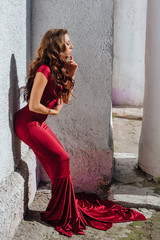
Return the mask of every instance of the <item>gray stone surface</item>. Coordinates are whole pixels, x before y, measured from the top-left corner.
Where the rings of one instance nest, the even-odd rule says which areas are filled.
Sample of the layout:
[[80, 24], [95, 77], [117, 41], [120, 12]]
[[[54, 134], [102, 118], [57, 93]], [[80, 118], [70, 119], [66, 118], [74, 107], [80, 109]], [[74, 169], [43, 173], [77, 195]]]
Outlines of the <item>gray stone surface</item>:
[[76, 190], [96, 191], [99, 187], [99, 182], [103, 181], [106, 185], [110, 181], [112, 174], [112, 165], [113, 161], [112, 152], [109, 145], [111, 145], [110, 123], [111, 101], [112, 60], [113, 26], [113, 0], [97, 0], [99, 1], [90, 0], [86, 1], [72, 0], [65, 1], [65, 0], [54, 1], [48, 0], [36, 0], [32, 2], [32, 43], [33, 57], [42, 36], [49, 28], [64, 28], [68, 29], [71, 40], [74, 46], [73, 57], [78, 65], [77, 74], [75, 80], [75, 91], [70, 104], [64, 106], [61, 112], [58, 116], [49, 116], [47, 122], [57, 136], [64, 147], [67, 151], [70, 157], [71, 172]]
[[134, 170], [136, 169], [137, 165], [137, 157], [139, 157], [135, 155], [134, 159], [132, 154], [127, 154], [127, 157], [126, 154], [121, 154], [121, 158], [119, 154], [119, 158], [115, 157], [116, 155], [116, 154], [114, 155], [115, 159], [115, 165], [114, 170], [113, 177], [116, 181], [128, 184], [131, 184], [136, 182], [140, 182], [144, 181], [143, 177], [137, 175], [135, 171]]
[[[27, 199], [25, 199], [26, 203], [27, 206], [24, 207], [30, 206], [34, 199], [37, 188], [37, 184], [36, 167], [37, 169], [36, 159], [35, 155], [31, 149], [29, 149], [26, 154], [23, 158], [22, 161], [24, 163], [20, 166], [19, 170], [17, 169], [18, 172], [22, 175], [25, 180], [25, 187], [24, 185], [26, 192], [27, 196]], [[25, 171], [25, 175], [24, 173]]]
[[27, 158], [28, 147], [17, 138], [14, 132], [14, 123], [13, 121], [15, 112], [24, 105], [24, 104], [19, 97], [18, 89], [25, 84], [26, 70], [26, 64], [29, 59], [29, 24], [30, 20], [28, 12], [30, 5], [30, 0], [8, 0], [0, 2], [0, 11], [1, 15], [0, 28], [1, 29], [0, 40], [0, 98], [1, 105], [0, 112], [1, 117], [0, 118], [0, 239], [5, 240], [11, 240], [15, 230], [22, 219], [26, 206], [32, 202], [36, 191], [35, 167], [35, 163], [31, 152]]
[[114, 151], [116, 153], [134, 153], [138, 155], [138, 147], [141, 129], [142, 122], [141, 120], [137, 120], [120, 118], [114, 117], [116, 118], [113, 118], [113, 133]]
[[0, 80], [0, 100], [1, 104], [0, 113], [1, 116], [0, 121], [0, 157], [1, 161], [0, 168], [0, 182], [12, 173], [17, 165], [21, 155], [25, 154], [25, 146], [22, 150], [20, 144], [14, 133], [13, 126], [13, 120], [14, 114], [20, 107], [20, 102], [18, 90], [19, 86], [24, 85], [26, 73], [26, 10], [26, 1], [17, 0], [5, 1], [1, 1], [1, 22], [0, 29], [1, 27], [0, 46], [0, 73], [1, 71]]
[[36, 189], [36, 162], [35, 157], [32, 151], [33, 150], [29, 150], [20, 162], [17, 168], [17, 172], [14, 172], [10, 175], [1, 181], [0, 186], [0, 240], [11, 240], [17, 228], [21, 221], [28, 206], [30, 206], [33, 201], [35, 195]]
[[[30, 209], [27, 213], [26, 217], [25, 218], [20, 225], [15, 234], [13, 238], [13, 240], [47, 240], [45, 239], [54, 240], [62, 240], [69, 239], [65, 236], [63, 236], [54, 230], [54, 228], [49, 225], [46, 224], [40, 220], [40, 211], [41, 211], [45, 210], [46, 206], [49, 201], [51, 194], [50, 190], [50, 185], [42, 185], [38, 190], [34, 201], [30, 207]], [[99, 230], [89, 227], [85, 230], [85, 235], [73, 235], [71, 239], [78, 240], [121, 240], [126, 237], [127, 238], [131, 232], [131, 231], [128, 227], [130, 226], [131, 222], [126, 222], [124, 223], [117, 223], [113, 224], [113, 227], [107, 231], [103, 231]], [[142, 208], [138, 209], [134, 209], [144, 214], [147, 219], [150, 219], [155, 212], [154, 210], [150, 210]], [[139, 226], [139, 222], [137, 222], [138, 227]]]
[[[47, 204], [50, 198], [51, 194], [50, 190], [50, 186], [43, 186], [38, 189], [35, 199], [30, 208], [25, 218], [20, 225], [13, 238], [13, 240], [47, 240], [45, 239], [54, 240], [65, 240], [69, 238], [67, 237], [59, 234], [54, 228], [49, 225], [46, 224], [40, 220], [40, 211], [46, 210], [45, 209]], [[113, 224], [113, 227], [107, 231], [98, 230], [94, 228], [88, 227], [85, 231], [85, 235], [76, 235], [74, 234], [71, 239], [76, 240], [120, 240], [120, 238], [127, 237], [130, 232], [132, 232], [126, 227], [129, 226], [130, 222], [126, 222], [128, 223], [117, 223]], [[135, 210], [142, 212], [148, 219], [152, 216], [153, 210], [152, 211], [145, 209], [136, 210], [138, 209]]]
[[143, 108], [130, 108], [132, 107], [128, 108], [126, 107], [125, 109], [124, 107], [122, 108], [114, 107], [112, 110], [113, 117], [114, 116], [120, 118], [131, 119], [138, 120], [142, 120], [143, 114]]
[[121, 158], [115, 158], [115, 163], [114, 176], [115, 183], [112, 185], [109, 198], [122, 205], [128, 207], [137, 207], [137, 208], [141, 207], [160, 210], [160, 196], [157, 192], [156, 194], [157, 185], [156, 183], [152, 181], [148, 181], [148, 179], [146, 175], [136, 168], [138, 163], [137, 157], [133, 158], [132, 154], [130, 157], [126, 158], [126, 154], [125, 153], [123, 158], [123, 154], [121, 154]]
[[24, 181], [23, 177], [19, 174], [15, 172], [11, 174], [9, 178], [4, 179], [0, 186], [0, 239], [3, 240], [8, 240], [12, 239], [12, 237], [16, 228], [17, 228], [23, 217], [24, 205]]
[[122, 206], [133, 208], [133, 207], [140, 208], [144, 208], [160, 210], [160, 197], [159, 195], [155, 193], [155, 187], [143, 187], [143, 184], [140, 186], [122, 185], [118, 184], [117, 186], [115, 183], [112, 187], [113, 195], [113, 197], [109, 199], [111, 199], [118, 203], [124, 205]]

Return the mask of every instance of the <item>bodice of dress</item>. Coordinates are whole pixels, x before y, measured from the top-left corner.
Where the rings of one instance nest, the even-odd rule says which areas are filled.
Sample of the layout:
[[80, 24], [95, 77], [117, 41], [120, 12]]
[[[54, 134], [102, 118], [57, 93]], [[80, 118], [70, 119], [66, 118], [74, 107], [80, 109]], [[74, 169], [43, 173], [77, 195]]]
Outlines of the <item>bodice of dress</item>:
[[50, 68], [46, 65], [45, 64], [41, 65], [38, 69], [37, 72], [41, 72], [46, 77], [48, 81], [43, 93], [41, 100], [41, 103], [45, 106], [49, 108], [53, 108], [56, 105], [58, 97], [58, 93], [54, 82], [53, 76], [52, 76]]
[[[41, 99], [41, 103], [45, 106], [51, 109], [52, 108], [55, 106], [56, 106], [58, 98], [58, 92], [56, 88], [52, 74], [50, 69], [47, 65], [43, 64], [38, 68], [37, 72], [41, 72], [47, 79], [48, 80], [45, 88]], [[20, 109], [16, 114], [16, 120], [19, 125], [24, 126], [30, 122], [37, 121], [40, 123], [44, 122], [48, 116], [47, 114], [42, 114], [34, 112], [29, 110], [29, 108], [28, 103], [24, 108]]]

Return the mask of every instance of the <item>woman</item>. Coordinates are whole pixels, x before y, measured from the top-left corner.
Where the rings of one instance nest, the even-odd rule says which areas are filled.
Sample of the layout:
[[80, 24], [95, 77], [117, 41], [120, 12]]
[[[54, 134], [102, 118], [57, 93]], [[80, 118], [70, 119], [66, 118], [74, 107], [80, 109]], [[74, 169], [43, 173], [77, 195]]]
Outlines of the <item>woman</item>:
[[100, 229], [106, 230], [110, 228], [114, 222], [120, 222], [136, 220], [146, 220], [143, 215], [130, 209], [126, 209], [107, 200], [100, 200], [96, 195], [81, 193], [77, 194], [77, 200], [75, 197], [70, 171], [68, 155], [54, 134], [46, 124], [45, 121], [48, 115], [57, 115], [61, 110], [63, 106], [63, 102], [67, 104], [70, 100], [73, 92], [75, 74], [77, 69], [77, 65], [72, 57], [72, 52], [73, 46], [71, 43], [67, 30], [63, 29], [50, 29], [43, 37], [37, 52], [37, 56], [31, 64], [28, 72], [26, 88], [24, 86], [24, 99], [29, 103], [15, 114], [15, 132], [20, 139], [30, 146], [46, 171], [52, 183], [52, 196], [45, 212], [41, 212], [41, 219], [53, 226], [60, 232], [65, 235], [70, 236], [74, 233], [80, 234], [84, 234], [84, 230], [87, 225]]

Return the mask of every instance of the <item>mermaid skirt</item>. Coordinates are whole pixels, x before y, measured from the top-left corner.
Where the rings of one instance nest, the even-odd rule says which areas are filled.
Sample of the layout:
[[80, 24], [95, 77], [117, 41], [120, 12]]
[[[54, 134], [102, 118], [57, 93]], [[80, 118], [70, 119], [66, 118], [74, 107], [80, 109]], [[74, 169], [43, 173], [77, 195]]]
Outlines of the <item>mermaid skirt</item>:
[[140, 220], [144, 220], [146, 219], [142, 214], [128, 208], [125, 208], [112, 202], [113, 201], [99, 199], [97, 195], [93, 194], [79, 193], [75, 195], [72, 180], [70, 173], [69, 161], [69, 157], [61, 144], [55, 135], [44, 121], [22, 121], [23, 117], [22, 111], [19, 111], [15, 116], [15, 132], [20, 139], [28, 145], [32, 149], [51, 180], [52, 184], [52, 195], [45, 212], [41, 212], [41, 219], [51, 225], [55, 227], [56, 230], [65, 235], [70, 237], [73, 233], [80, 234], [84, 234], [84, 230], [89, 226], [103, 230], [107, 230], [112, 227], [114, 222], [122, 222]]

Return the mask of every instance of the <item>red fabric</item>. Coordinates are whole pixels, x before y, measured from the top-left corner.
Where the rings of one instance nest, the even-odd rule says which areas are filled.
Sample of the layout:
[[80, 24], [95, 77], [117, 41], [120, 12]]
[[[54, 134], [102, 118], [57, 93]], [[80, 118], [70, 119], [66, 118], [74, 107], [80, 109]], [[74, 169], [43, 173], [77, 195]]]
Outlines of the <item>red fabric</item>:
[[[15, 114], [15, 132], [19, 138], [29, 146], [30, 146], [46, 171], [52, 183], [52, 196], [47, 207], [46, 211], [41, 213], [41, 219], [55, 227], [56, 230], [65, 235], [70, 236], [74, 233], [83, 234], [87, 226], [91, 226], [98, 229], [107, 230], [112, 226], [113, 222], [121, 222], [137, 220], [143, 220], [147, 219], [141, 214], [128, 208], [125, 208], [110, 201], [106, 200], [100, 200], [97, 195], [91, 194], [79, 193], [75, 197], [72, 180], [70, 173], [69, 162], [69, 157], [61, 144], [55, 135], [46, 124], [45, 121], [48, 115], [42, 114], [38, 114], [30, 111], [27, 105]], [[55, 90], [49, 68], [45, 65], [42, 65], [38, 70], [44, 74], [48, 80], [48, 82], [44, 91], [41, 102], [46, 106], [50, 108], [54, 107], [57, 101], [55, 94]]]

